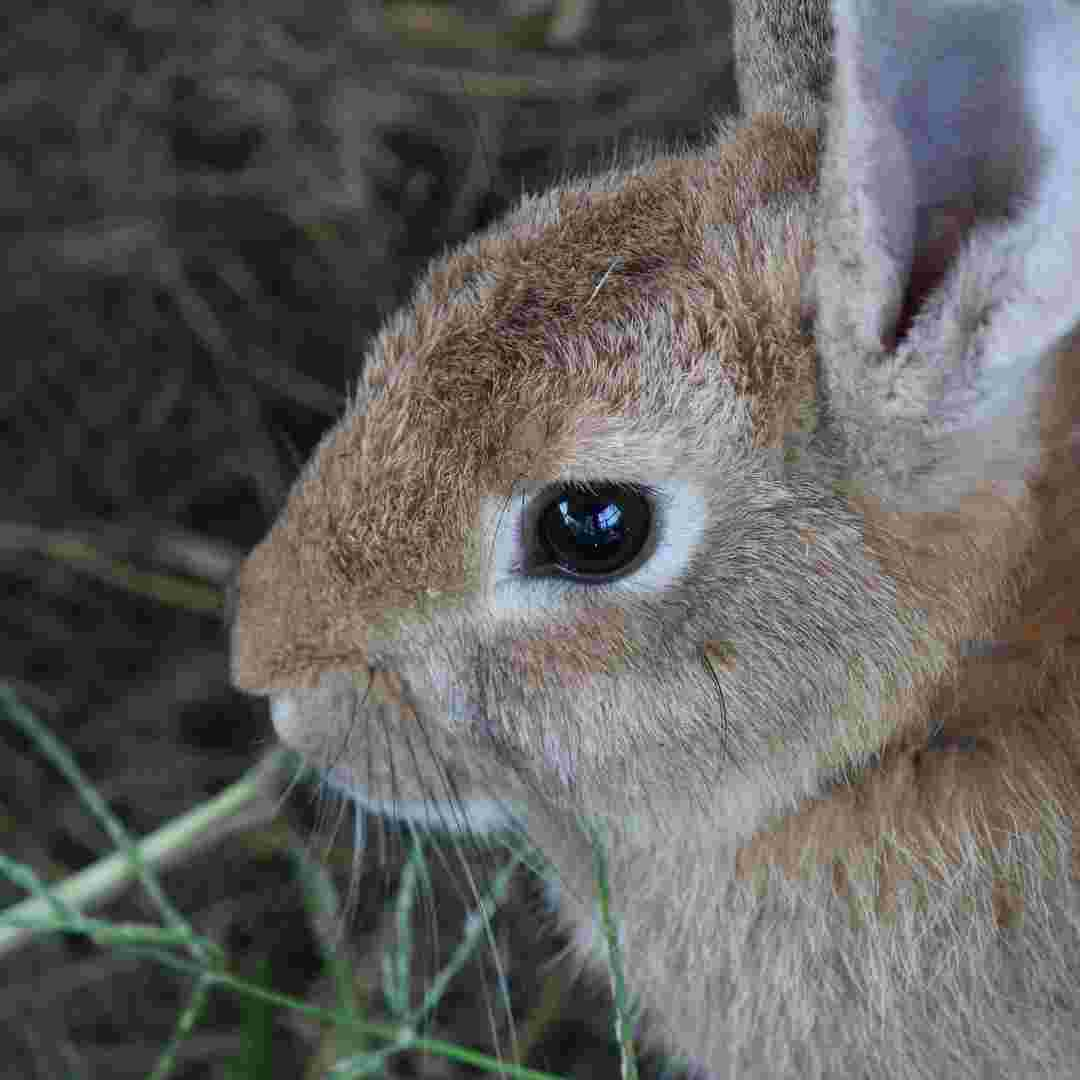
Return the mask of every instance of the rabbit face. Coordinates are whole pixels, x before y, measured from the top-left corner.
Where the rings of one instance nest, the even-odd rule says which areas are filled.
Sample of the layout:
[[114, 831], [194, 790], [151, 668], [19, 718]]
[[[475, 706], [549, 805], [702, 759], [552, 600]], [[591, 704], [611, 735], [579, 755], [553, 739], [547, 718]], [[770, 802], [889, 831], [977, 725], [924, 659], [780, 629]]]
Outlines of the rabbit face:
[[801, 290], [809, 249], [814, 142], [782, 146], [788, 173], [775, 174], [779, 125], [762, 124], [722, 148], [715, 160], [668, 159], [527, 202], [501, 226], [433, 268], [413, 303], [379, 338], [348, 414], [320, 447], [270, 536], [252, 555], [240, 577], [234, 668], [240, 685], [276, 693], [273, 715], [279, 734], [327, 762], [338, 782], [368, 799], [420, 806], [470, 795], [513, 801], [523, 785], [596, 808], [695, 776], [705, 788], [729, 782], [756, 793], [756, 810], [813, 789], [823, 776], [876, 750], [887, 731], [849, 723], [853, 714], [895, 723], [890, 707], [915, 674], [904, 665], [926, 616], [903, 606], [816, 441], [815, 353], [801, 322]]

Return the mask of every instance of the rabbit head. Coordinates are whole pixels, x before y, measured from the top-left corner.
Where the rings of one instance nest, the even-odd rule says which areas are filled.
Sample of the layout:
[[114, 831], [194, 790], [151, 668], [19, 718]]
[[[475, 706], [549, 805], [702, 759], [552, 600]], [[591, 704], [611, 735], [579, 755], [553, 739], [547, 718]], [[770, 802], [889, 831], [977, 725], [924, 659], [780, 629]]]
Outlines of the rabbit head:
[[[715, 1068], [750, 1054], [765, 1007], [728, 1015], [753, 973], [782, 965], [780, 954], [740, 954], [728, 899], [748, 854], [827, 823], [837, 844], [869, 832], [856, 792], [900, 792], [975, 639], [989, 639], [1016, 614], [1044, 523], [1034, 490], [1051, 472], [1048, 447], [1070, 446], [1080, 301], [1080, 29], [1068, 6], [893, 5], [837, 0], [833, 75], [828, 17], [819, 3], [746, 3], [735, 14], [744, 116], [724, 122], [706, 151], [640, 158], [525, 200], [501, 222], [436, 262], [372, 345], [346, 414], [319, 446], [271, 531], [238, 574], [233, 669], [236, 685], [271, 697], [274, 727], [368, 806], [446, 827], [524, 826], [550, 857], [588, 948], [590, 858], [580, 820], [601, 818], [611, 826], [617, 902], [639, 988], [666, 1019], [665, 1031]], [[1072, 711], [1041, 778], [1075, 792], [1080, 738]], [[946, 782], [936, 772], [917, 820], [957, 821]], [[832, 79], [827, 109], [812, 95]]]

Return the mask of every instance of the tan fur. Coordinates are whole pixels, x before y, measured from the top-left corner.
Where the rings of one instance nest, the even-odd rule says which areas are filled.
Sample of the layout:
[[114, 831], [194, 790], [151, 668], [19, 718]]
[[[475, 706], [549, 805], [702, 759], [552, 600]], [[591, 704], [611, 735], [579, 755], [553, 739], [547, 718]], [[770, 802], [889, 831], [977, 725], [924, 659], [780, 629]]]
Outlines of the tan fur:
[[[816, 96], [830, 67], [820, 2], [747, 0], [735, 17], [745, 118], [722, 124], [708, 153], [643, 158], [526, 200], [503, 221], [430, 267], [410, 306], [390, 319], [369, 353], [355, 399], [305, 469], [281, 518], [238, 575], [233, 671], [238, 686], [273, 696], [275, 727], [363, 802], [426, 805], [444, 826], [476, 827], [472, 800], [494, 800], [502, 827], [524, 827], [552, 865], [564, 917], [584, 958], [603, 970], [606, 945], [594, 931], [593, 828], [606, 837], [611, 893], [630, 985], [646, 1005], [646, 1033], [720, 1077], [1070, 1077], [1080, 1074], [1080, 857], [1071, 833], [1080, 798], [1080, 466], [1080, 216], [1069, 199], [1080, 170], [1080, 90], [1065, 88], [1059, 105], [1037, 81], [1063, 55], [1080, 55], [1080, 21], [1062, 5], [902, 5], [836, 0], [837, 58], [829, 116]], [[545, 493], [567, 482], [638, 484], [651, 493], [657, 533], [639, 566], [613, 583], [585, 584], [531, 565], [530, 544]]]

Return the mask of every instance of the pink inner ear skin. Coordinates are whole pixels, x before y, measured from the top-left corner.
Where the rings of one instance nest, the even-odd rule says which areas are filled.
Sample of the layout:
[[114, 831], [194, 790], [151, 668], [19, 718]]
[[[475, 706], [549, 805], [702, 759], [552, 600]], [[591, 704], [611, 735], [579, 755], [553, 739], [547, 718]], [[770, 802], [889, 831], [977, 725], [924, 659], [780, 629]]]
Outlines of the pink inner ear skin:
[[905, 338], [919, 312], [932, 292], [939, 287], [961, 248], [967, 235], [977, 222], [976, 207], [970, 201], [962, 205], [954, 203], [920, 210], [914, 259], [909, 273], [908, 284], [892, 337], [887, 345], [893, 351]]

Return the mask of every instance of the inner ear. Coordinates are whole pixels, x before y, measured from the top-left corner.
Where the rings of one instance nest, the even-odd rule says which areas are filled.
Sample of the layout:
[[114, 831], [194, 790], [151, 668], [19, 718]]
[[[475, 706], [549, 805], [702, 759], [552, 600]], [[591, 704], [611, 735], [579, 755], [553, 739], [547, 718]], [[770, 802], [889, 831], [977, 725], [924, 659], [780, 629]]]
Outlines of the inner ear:
[[1028, 91], [1031, 75], [1028, 43], [1038, 21], [1020, 6], [868, 4], [855, 0], [836, 0], [837, 75], [826, 143], [825, 175], [836, 179], [825, 188], [823, 226], [836, 257], [819, 271], [825, 326], [852, 326], [869, 352], [892, 349], [909, 333], [914, 319], [957, 260], [970, 233], [980, 224], [1009, 215], [1032, 197], [1039, 170], [1040, 138]]
[[928, 296], [939, 287], [978, 218], [978, 213], [973, 199], [965, 202], [954, 202], [934, 207], [922, 207], [917, 211], [916, 240], [906, 289], [888, 347], [893, 350], [906, 336]]

